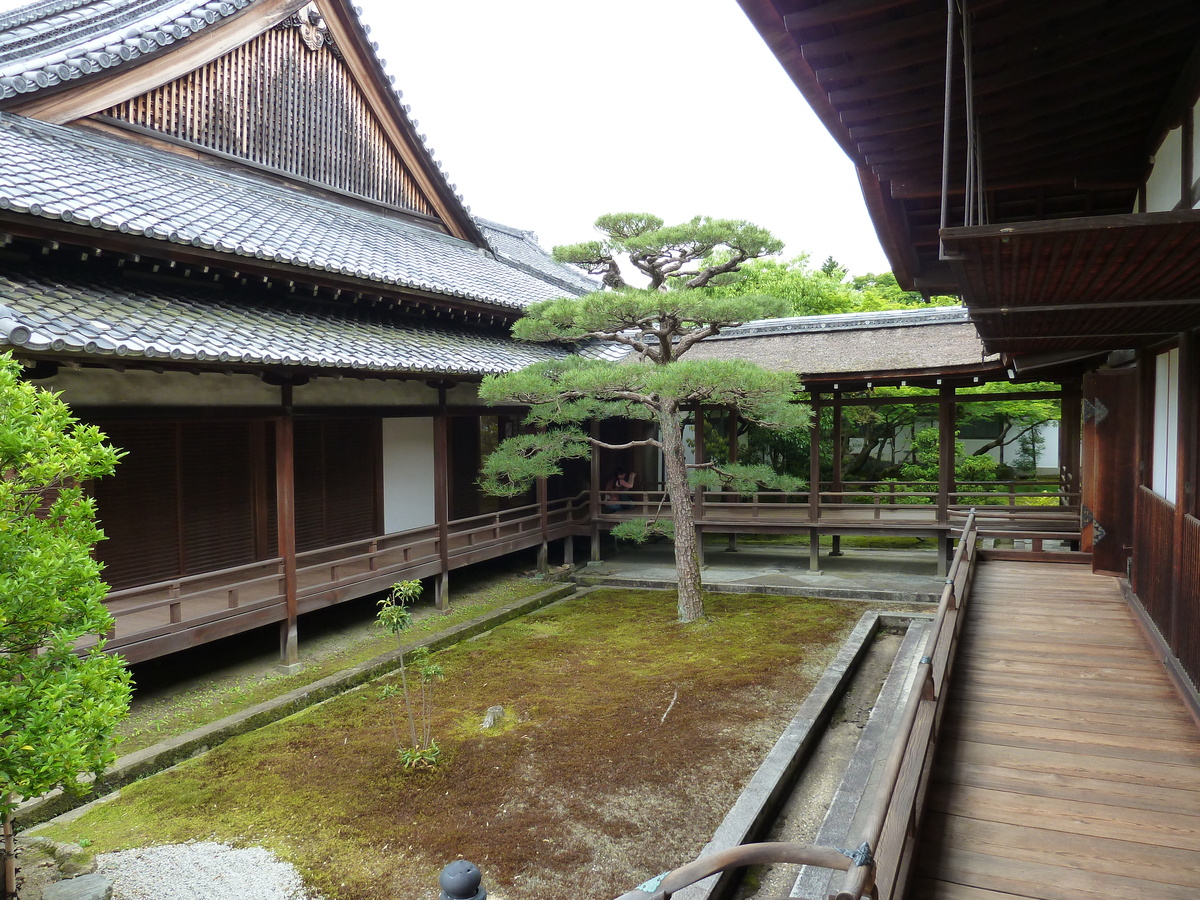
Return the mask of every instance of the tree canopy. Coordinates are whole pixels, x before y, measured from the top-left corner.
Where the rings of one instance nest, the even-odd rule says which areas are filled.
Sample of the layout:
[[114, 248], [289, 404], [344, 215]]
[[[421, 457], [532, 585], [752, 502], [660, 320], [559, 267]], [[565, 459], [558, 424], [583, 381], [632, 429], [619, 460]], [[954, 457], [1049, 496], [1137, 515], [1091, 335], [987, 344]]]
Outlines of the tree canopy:
[[[693, 621], [703, 614], [697, 542], [683, 438], [684, 412], [702, 405], [734, 407], [747, 419], [772, 428], [798, 427], [808, 421], [808, 408], [794, 403], [800, 386], [794, 373], [770, 372], [749, 362], [682, 359], [696, 344], [742, 322], [787, 314], [786, 300], [759, 296], [718, 296], [702, 289], [718, 275], [735, 272], [749, 259], [779, 251], [782, 244], [765, 230], [745, 222], [698, 217], [683, 225], [666, 227], [655, 215], [625, 213], [601, 217], [596, 224], [603, 240], [554, 249], [557, 258], [601, 275], [613, 290], [533, 304], [514, 327], [514, 336], [525, 340], [618, 345], [628, 351], [620, 360], [574, 355], [485, 379], [479, 393], [489, 403], [519, 403], [531, 407], [525, 422], [533, 431], [506, 440], [484, 463], [481, 485], [492, 494], [513, 495], [525, 491], [534, 479], [559, 474], [562, 459], [587, 457], [597, 448], [616, 450], [650, 446], [662, 452], [672, 516], [681, 621]], [[657, 436], [614, 444], [603, 443], [584, 430], [585, 423], [615, 417], [656, 422]], [[691, 465], [704, 480], [723, 479], [745, 490], [750, 483], [795, 487], [797, 480], [777, 477], [765, 468]], [[650, 283], [649, 289], [631, 288], [621, 275], [618, 257], [624, 253]], [[646, 523], [640, 521], [615, 532], [635, 537], [645, 534]]]

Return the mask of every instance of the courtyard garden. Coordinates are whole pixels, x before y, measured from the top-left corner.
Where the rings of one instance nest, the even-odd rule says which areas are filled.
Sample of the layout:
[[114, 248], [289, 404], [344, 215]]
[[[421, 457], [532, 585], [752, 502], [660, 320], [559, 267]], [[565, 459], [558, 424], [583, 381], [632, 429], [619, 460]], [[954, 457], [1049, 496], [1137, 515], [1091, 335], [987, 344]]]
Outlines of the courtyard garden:
[[[443, 754], [433, 771], [406, 771], [401, 762], [386, 688], [397, 676], [366, 685], [295, 716], [229, 741], [205, 755], [126, 788], [115, 798], [43, 833], [56, 839], [81, 842], [96, 852], [196, 840], [265, 847], [298, 866], [308, 886], [331, 900], [435, 899], [437, 871], [460, 855], [480, 865], [492, 896], [537, 899], [564, 896], [613, 897], [697, 854], [861, 614], [858, 604], [754, 594], [706, 595], [706, 618], [689, 626], [678, 625], [673, 594], [605, 588], [566, 600], [434, 655], [445, 679], [432, 684], [431, 731]], [[490, 729], [480, 728], [486, 712], [499, 705], [505, 713]]]

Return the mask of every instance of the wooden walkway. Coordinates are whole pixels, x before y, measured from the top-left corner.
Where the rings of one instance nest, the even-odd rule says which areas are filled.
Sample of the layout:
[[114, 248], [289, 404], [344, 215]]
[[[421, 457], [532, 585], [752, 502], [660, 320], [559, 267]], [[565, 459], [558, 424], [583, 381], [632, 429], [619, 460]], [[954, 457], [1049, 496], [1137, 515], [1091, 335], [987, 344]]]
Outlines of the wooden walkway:
[[978, 569], [952, 685], [910, 897], [935, 900], [1067, 900], [1200, 899], [1200, 732], [1144, 641], [1113, 579], [1090, 574], [1080, 567], [1021, 562], [983, 562]]

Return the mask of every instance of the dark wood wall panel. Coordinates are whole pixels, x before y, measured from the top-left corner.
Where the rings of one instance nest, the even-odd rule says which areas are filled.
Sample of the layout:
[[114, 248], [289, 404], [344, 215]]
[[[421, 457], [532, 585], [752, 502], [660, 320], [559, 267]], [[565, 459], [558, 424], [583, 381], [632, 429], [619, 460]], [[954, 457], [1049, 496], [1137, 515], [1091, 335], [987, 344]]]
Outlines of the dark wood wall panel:
[[1174, 505], [1143, 486], [1138, 488], [1136, 507], [1136, 531], [1138, 538], [1134, 548], [1133, 565], [1133, 587], [1144, 607], [1170, 646], [1174, 647], [1172, 628], [1173, 607], [1172, 578], [1176, 548], [1174, 539], [1175, 515]]
[[254, 525], [254, 461], [252, 449], [251, 423], [189, 422], [180, 427], [181, 443], [180, 491], [184, 513], [182, 523], [184, 556], [183, 573], [192, 574], [253, 562], [255, 558]]
[[1180, 594], [1177, 599], [1178, 615], [1176, 625], [1177, 637], [1175, 653], [1194, 685], [1200, 687], [1200, 519], [1185, 514], [1182, 529]]
[[346, 420], [296, 421], [295, 431], [296, 525], [298, 552], [371, 537], [379, 533], [381, 526], [378, 506], [379, 456], [380, 437], [377, 421], [365, 419]]
[[157, 131], [174, 138], [305, 178], [337, 189], [430, 216], [435, 212], [398, 154], [338, 54], [326, 43], [316, 50], [309, 50], [295, 25], [283, 25], [256, 38], [188, 75], [103, 111], [101, 115]]
[[173, 423], [147, 422], [100, 423], [111, 444], [127, 452], [113, 475], [94, 482], [92, 489], [97, 503], [99, 519], [107, 538], [97, 546], [97, 556], [105, 564], [104, 577], [113, 589], [165, 580], [176, 576], [180, 572], [179, 507], [177, 488], [177, 429]]

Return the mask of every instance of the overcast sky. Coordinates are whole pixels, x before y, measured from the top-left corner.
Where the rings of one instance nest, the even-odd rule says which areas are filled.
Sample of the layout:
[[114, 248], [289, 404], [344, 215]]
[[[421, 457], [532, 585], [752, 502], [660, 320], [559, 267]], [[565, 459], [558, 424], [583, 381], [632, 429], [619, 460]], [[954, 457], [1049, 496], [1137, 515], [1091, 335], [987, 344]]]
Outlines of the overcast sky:
[[610, 0], [602, 5], [568, 0], [460, 0], [454, 3], [419, 3], [408, 0], [355, 0], [420, 129], [475, 214], [536, 232], [544, 247], [591, 239], [594, 219], [605, 212], [648, 211], [674, 223], [698, 214], [747, 219], [768, 228], [787, 243], [786, 255], [808, 252], [817, 263], [830, 254], [856, 274], [888, 270], [867, 215], [851, 162], [828, 136], [734, 0]]

